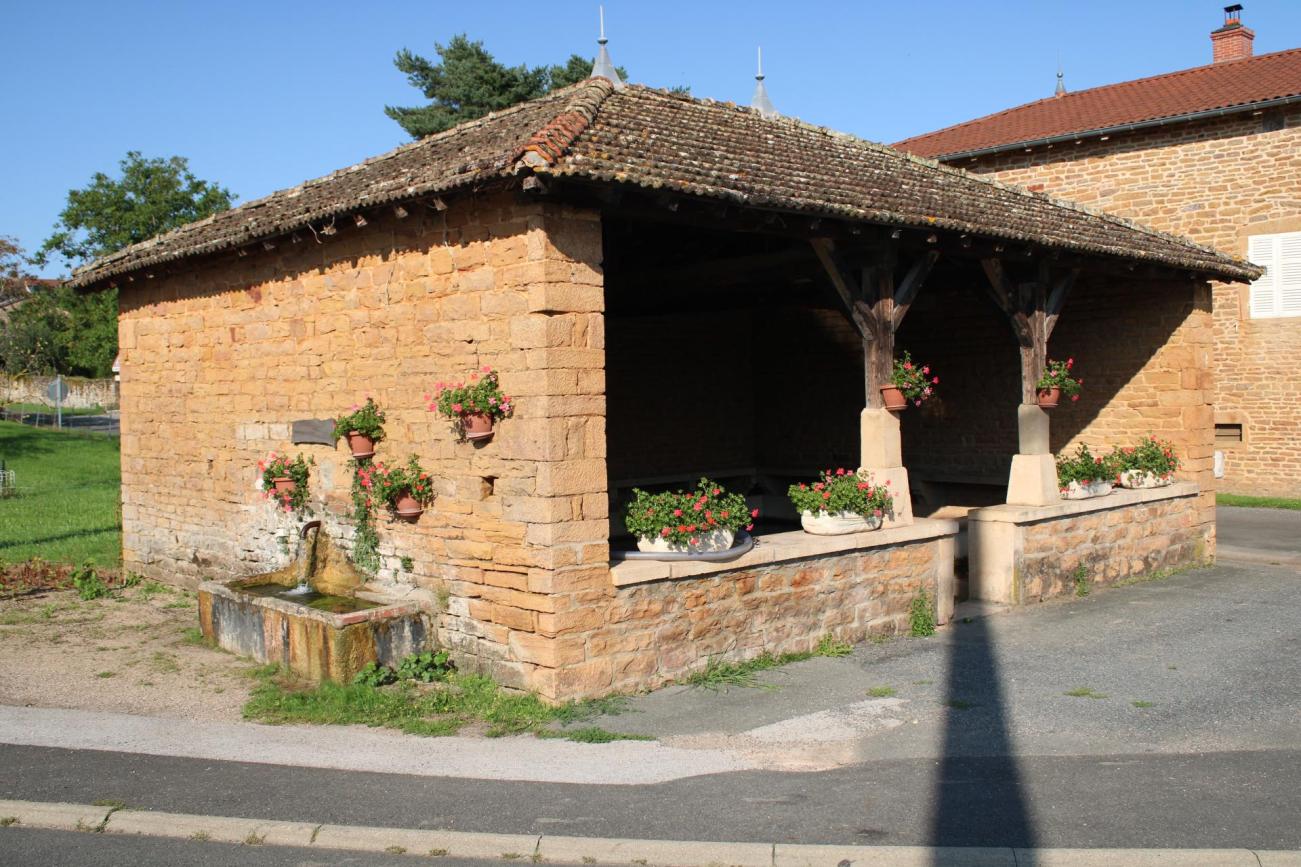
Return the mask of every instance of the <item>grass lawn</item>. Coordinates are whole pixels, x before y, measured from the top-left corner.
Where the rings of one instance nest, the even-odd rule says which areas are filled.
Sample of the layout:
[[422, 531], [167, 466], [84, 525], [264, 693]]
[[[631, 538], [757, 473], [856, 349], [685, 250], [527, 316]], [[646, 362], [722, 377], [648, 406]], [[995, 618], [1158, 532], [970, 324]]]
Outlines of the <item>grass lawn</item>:
[[116, 437], [34, 428], [11, 422], [0, 422], [0, 460], [16, 474], [17, 495], [0, 499], [0, 563], [13, 563], [37, 557], [53, 562], [90, 562], [102, 567], [116, 567], [120, 561], [121, 546], [119, 441]]
[[1216, 505], [1244, 507], [1272, 508], [1294, 510], [1301, 510], [1301, 499], [1250, 496], [1225, 493], [1216, 493]]

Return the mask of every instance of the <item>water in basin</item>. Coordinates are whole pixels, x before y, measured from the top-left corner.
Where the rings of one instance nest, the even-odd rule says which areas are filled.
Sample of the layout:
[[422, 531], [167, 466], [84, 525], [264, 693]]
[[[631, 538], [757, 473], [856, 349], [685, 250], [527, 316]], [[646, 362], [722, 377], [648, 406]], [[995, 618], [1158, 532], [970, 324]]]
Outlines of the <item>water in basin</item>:
[[238, 592], [257, 597], [272, 597], [296, 603], [312, 609], [335, 614], [351, 613], [378, 607], [381, 603], [373, 602], [351, 597], [334, 595], [312, 591], [306, 593], [295, 592], [295, 588], [276, 583], [267, 583], [240, 587]]

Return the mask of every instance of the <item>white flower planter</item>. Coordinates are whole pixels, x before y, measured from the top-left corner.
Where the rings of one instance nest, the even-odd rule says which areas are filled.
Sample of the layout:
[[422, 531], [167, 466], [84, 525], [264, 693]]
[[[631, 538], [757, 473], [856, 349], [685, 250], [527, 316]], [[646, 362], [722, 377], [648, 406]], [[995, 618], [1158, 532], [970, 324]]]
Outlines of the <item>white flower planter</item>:
[[805, 532], [817, 535], [839, 535], [876, 530], [882, 526], [882, 518], [874, 516], [867, 517], [851, 512], [841, 512], [835, 513], [823, 512], [813, 513], [805, 510], [801, 515], [801, 523]]
[[1120, 483], [1121, 487], [1132, 489], [1146, 489], [1164, 487], [1170, 485], [1173, 481], [1173, 474], [1168, 474], [1161, 476], [1149, 471], [1131, 470], [1120, 473]]
[[1081, 500], [1107, 495], [1113, 488], [1113, 483], [1109, 481], [1096, 481], [1089, 483], [1083, 483], [1072, 481], [1069, 485], [1061, 490], [1061, 499], [1074, 500]]
[[725, 529], [716, 530], [699, 534], [697, 544], [691, 545], [680, 543], [673, 543], [666, 539], [659, 537], [649, 538], [640, 536], [637, 540], [638, 551], [654, 553], [706, 553], [729, 550], [733, 545], [735, 537], [734, 531]]

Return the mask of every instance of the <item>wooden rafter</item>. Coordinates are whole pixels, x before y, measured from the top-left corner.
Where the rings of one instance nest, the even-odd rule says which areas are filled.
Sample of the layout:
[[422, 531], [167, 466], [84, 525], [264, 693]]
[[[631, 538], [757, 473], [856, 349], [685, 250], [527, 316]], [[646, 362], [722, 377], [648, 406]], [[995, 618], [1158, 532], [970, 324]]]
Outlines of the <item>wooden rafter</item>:
[[1073, 267], [1054, 277], [1048, 260], [1038, 262], [1038, 280], [1013, 285], [1001, 259], [990, 257], [981, 261], [987, 280], [987, 292], [1005, 314], [1020, 346], [1023, 402], [1032, 404], [1036, 398], [1036, 386], [1044, 371], [1047, 361], [1047, 342], [1057, 322], [1066, 297], [1078, 276], [1079, 268]]

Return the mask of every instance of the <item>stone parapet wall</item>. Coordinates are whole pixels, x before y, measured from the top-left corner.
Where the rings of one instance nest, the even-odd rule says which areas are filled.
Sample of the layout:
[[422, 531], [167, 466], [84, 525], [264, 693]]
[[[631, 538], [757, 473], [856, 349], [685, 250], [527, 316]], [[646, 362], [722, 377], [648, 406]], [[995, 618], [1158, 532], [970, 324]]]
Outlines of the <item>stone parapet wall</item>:
[[[943, 591], [952, 594], [954, 522], [921, 520], [915, 525], [846, 537], [818, 537], [795, 532], [760, 538], [760, 547], [733, 564], [630, 561], [612, 567], [616, 587], [602, 608], [594, 612], [589, 629], [565, 638], [584, 659], [581, 666], [560, 674], [567, 698], [656, 687], [704, 668], [711, 660], [739, 662], [763, 653], [810, 652], [826, 634], [852, 643], [873, 635], [899, 635], [908, 632], [911, 601], [923, 590], [934, 604]], [[947, 621], [952, 606], [940, 605], [939, 622]]]
[[1103, 497], [1043, 507], [998, 506], [974, 510], [968, 514], [971, 596], [1002, 603], [1023, 604], [1076, 594], [1078, 578], [1090, 585], [1103, 585], [1183, 567], [1209, 563], [1205, 530], [1197, 504], [1198, 486], [1189, 482], [1180, 482], [1165, 488], [1149, 490], [1117, 490]]
[[[1296, 191], [1301, 185], [1301, 106], [1287, 106], [1256, 115], [1244, 114], [1071, 144], [1009, 152], [958, 164], [963, 168], [1121, 215], [1245, 258], [1249, 235], [1301, 231]], [[1222, 443], [1226, 473], [1215, 487], [1232, 492], [1295, 497], [1301, 495], [1301, 458], [1293, 446], [1301, 431], [1301, 377], [1286, 374], [1293, 359], [1301, 356], [1301, 318], [1251, 319], [1248, 308], [1249, 288], [1242, 284], [1213, 285], [1214, 423], [1242, 426], [1242, 443]], [[1207, 493], [1214, 489], [1210, 478], [1200, 479]], [[1071, 316], [1069, 308], [1063, 315], [1063, 328]]]

